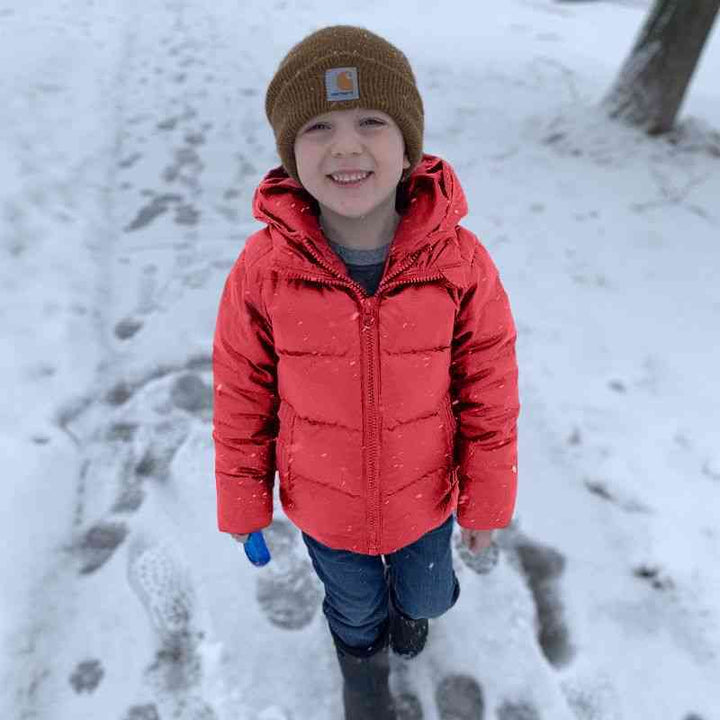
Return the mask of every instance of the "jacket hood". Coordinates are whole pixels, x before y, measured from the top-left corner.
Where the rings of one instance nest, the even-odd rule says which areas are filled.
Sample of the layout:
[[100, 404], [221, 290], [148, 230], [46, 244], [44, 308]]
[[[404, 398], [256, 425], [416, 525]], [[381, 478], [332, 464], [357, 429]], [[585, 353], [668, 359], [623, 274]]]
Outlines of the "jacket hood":
[[[399, 184], [397, 205], [401, 218], [389, 251], [391, 265], [426, 245], [431, 246], [452, 232], [462, 218], [466, 216], [468, 209], [466, 198], [457, 176], [449, 163], [440, 157], [424, 154], [412, 174]], [[303, 186], [288, 175], [282, 165], [269, 170], [253, 193], [253, 216], [269, 226], [271, 234], [284, 246], [278, 249], [283, 266], [307, 267], [308, 262], [318, 265], [306, 249], [309, 242], [329, 265], [340, 268], [343, 264], [327, 242], [319, 223], [319, 205]]]

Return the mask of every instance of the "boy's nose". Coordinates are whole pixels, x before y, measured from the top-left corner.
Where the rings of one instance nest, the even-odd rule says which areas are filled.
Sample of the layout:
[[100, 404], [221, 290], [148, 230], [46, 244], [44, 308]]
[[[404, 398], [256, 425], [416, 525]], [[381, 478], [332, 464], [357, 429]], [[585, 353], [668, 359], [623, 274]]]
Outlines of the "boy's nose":
[[332, 156], [339, 156], [349, 154], [360, 154], [362, 151], [362, 144], [357, 134], [353, 131], [343, 131], [336, 134], [331, 147]]

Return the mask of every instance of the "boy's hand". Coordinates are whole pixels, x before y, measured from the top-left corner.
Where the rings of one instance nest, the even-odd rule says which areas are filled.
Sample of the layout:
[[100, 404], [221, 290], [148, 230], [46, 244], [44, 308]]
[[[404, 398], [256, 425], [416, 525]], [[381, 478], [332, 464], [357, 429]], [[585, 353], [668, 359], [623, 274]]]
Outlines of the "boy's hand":
[[237, 534], [231, 533], [232, 537], [237, 541], [244, 544], [248, 541], [250, 534]]
[[466, 545], [473, 554], [478, 554], [489, 547], [491, 543], [494, 530], [474, 530], [461, 528], [461, 538], [464, 545]]

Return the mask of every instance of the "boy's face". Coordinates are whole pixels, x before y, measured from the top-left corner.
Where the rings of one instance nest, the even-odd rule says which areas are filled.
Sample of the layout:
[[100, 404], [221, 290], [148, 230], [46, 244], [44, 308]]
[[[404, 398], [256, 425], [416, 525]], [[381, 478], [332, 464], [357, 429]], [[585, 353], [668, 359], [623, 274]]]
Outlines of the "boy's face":
[[[362, 217], [388, 202], [391, 195], [393, 204], [395, 193], [403, 171], [411, 166], [404, 149], [404, 139], [398, 126], [390, 116], [379, 110], [355, 108], [347, 110], [326, 112], [313, 118], [302, 126], [295, 139], [294, 148], [299, 178], [303, 186], [320, 204], [345, 217]], [[371, 173], [363, 180], [344, 186], [329, 176], [342, 171], [359, 171]]]

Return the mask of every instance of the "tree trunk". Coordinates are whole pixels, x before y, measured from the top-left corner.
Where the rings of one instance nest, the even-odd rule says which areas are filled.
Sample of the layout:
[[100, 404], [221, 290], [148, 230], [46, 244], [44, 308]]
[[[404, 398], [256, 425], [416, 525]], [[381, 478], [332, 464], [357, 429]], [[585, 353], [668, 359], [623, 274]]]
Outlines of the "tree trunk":
[[625, 62], [614, 85], [602, 102], [609, 115], [643, 128], [650, 134], [659, 134], [669, 131], [672, 127], [695, 69], [720, 7], [720, 0], [656, 0], [628, 58]]

